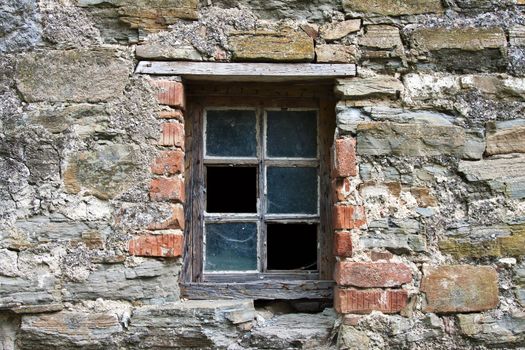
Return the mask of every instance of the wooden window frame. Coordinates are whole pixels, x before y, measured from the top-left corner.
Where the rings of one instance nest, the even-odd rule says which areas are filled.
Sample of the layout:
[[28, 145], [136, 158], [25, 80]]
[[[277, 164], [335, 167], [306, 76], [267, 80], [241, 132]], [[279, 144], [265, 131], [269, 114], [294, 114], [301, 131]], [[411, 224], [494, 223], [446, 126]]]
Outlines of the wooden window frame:
[[[240, 298], [267, 299], [324, 299], [331, 298], [333, 284], [332, 277], [335, 260], [332, 251], [331, 195], [330, 160], [330, 148], [333, 142], [335, 126], [335, 101], [332, 96], [332, 84], [299, 84], [233, 83], [229, 84], [193, 82], [185, 84], [188, 104], [185, 122], [186, 126], [186, 191], [187, 195], [184, 258], [181, 285], [182, 296], [191, 299], [217, 299]], [[224, 158], [219, 159], [215, 157], [205, 159], [203, 150], [204, 144], [204, 110], [209, 109], [226, 109], [255, 109], [259, 111], [286, 109], [294, 110], [303, 109], [318, 110], [318, 160], [319, 168], [318, 173], [319, 215], [310, 218], [318, 222], [318, 268], [316, 272], [292, 271], [241, 273], [211, 273], [203, 274], [203, 260], [204, 186], [204, 165], [214, 164], [224, 164]], [[292, 162], [299, 164], [306, 161], [294, 158]], [[254, 160], [234, 159], [248, 164]], [[303, 221], [307, 215], [299, 215], [296, 219]], [[258, 159], [252, 164], [260, 166]], [[216, 221], [221, 222], [221, 218], [217, 216]], [[260, 131], [257, 137], [263, 137]], [[306, 163], [313, 164], [311, 159]]]

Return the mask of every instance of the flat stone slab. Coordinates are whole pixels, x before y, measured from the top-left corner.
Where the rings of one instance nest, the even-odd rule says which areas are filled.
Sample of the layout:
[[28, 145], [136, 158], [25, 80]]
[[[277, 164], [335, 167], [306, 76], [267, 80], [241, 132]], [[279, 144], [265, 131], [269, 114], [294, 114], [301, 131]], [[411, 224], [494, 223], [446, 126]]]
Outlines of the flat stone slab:
[[337, 81], [337, 85], [335, 87], [335, 93], [343, 99], [366, 98], [378, 97], [383, 98], [397, 98], [399, 94], [404, 91], [404, 87], [401, 81], [392, 76], [380, 75], [364, 78], [341, 79]]
[[310, 62], [314, 60], [314, 46], [313, 39], [303, 31], [297, 31], [289, 29], [284, 29], [280, 31], [258, 31], [236, 32], [231, 33], [229, 37], [229, 43], [233, 52], [233, 59], [236, 61], [265, 61], [288, 62]]
[[91, 349], [117, 349], [116, 335], [123, 330], [119, 322], [117, 315], [113, 313], [91, 313], [63, 311], [57, 313], [28, 316], [23, 317], [18, 339], [20, 345], [20, 349], [52, 349], [50, 348], [63, 349], [84, 348]]
[[498, 281], [498, 276], [495, 268], [484, 266], [460, 265], [450, 265], [431, 268], [426, 272], [421, 285], [421, 290], [426, 296], [427, 305], [425, 307], [425, 312], [444, 313], [456, 313], [491, 310], [497, 307], [499, 302]]
[[481, 136], [479, 137], [466, 132], [463, 128], [457, 126], [437, 125], [430, 126], [423, 124], [405, 124], [385, 122], [371, 122], [357, 124], [357, 153], [361, 155], [381, 155], [420, 156], [453, 155], [468, 159], [480, 159], [484, 150], [484, 141]]
[[518, 119], [514, 120], [499, 122], [490, 122], [487, 126], [487, 146], [486, 153], [489, 155], [516, 153], [525, 153], [525, 119]]
[[58, 51], [34, 52], [23, 55], [17, 67], [17, 86], [26, 102], [101, 102], [116, 98], [122, 93], [128, 81], [128, 77], [131, 71], [129, 63], [118, 57], [116, 50], [108, 49], [74, 49], [76, 50]]
[[511, 198], [520, 199], [525, 198], [525, 155], [519, 154], [511, 154], [511, 155], [489, 158], [474, 162], [468, 161], [461, 161], [459, 164], [459, 171], [465, 175], [468, 181], [477, 182], [485, 182], [495, 191], [504, 193]]
[[443, 49], [456, 49], [470, 51], [483, 50], [489, 48], [502, 48], [508, 45], [504, 31], [500, 28], [495, 27], [493, 28], [459, 28], [455, 29], [441, 28], [419, 29], [414, 32], [413, 41], [422, 49], [432, 51]]
[[157, 349], [166, 348], [186, 349], [191, 348], [225, 348], [236, 343], [241, 334], [241, 330], [235, 325], [243, 323], [251, 323], [255, 317], [255, 309], [251, 300], [215, 300], [211, 301], [187, 301], [140, 307], [134, 310], [129, 330], [130, 337], [127, 341], [132, 347]]
[[439, 13], [443, 11], [443, 8], [440, 0], [369, 0], [367, 1], [343, 0], [343, 7], [345, 11], [350, 12], [350, 11], [389, 16], [393, 16], [410, 15], [428, 13]]

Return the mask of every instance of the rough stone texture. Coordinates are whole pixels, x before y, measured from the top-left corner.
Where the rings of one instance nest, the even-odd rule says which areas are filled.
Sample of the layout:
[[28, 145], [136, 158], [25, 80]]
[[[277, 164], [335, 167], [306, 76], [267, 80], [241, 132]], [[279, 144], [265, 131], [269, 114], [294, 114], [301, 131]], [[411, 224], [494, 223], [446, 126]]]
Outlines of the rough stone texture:
[[250, 339], [251, 347], [263, 349], [281, 349], [297, 347], [307, 349], [330, 349], [331, 337], [336, 321], [336, 315], [333, 310], [327, 309], [319, 314], [291, 314], [274, 317], [260, 326], [255, 328], [251, 333]]
[[116, 17], [121, 22], [132, 28], [153, 32], [158, 30], [165, 29], [170, 25], [175, 23], [180, 19], [194, 20], [198, 18], [197, 8], [198, 4], [198, 0], [167, 0], [163, 1], [143, 0], [139, 1], [123, 0], [78, 0], [79, 6], [88, 7], [101, 8], [110, 7], [116, 11], [113, 13], [93, 11], [95, 16], [106, 17]]
[[370, 123], [363, 123], [358, 125], [357, 130], [357, 150], [358, 154], [367, 155], [383, 155], [390, 154], [404, 156], [420, 156], [453, 155], [469, 159], [480, 159], [484, 150], [484, 144], [482, 139], [473, 140], [469, 143], [468, 136], [462, 128], [454, 126], [433, 126], [430, 128], [423, 124]]
[[[311, 22], [323, 23], [331, 19], [333, 13], [337, 14], [341, 9], [341, 4], [332, 0], [315, 0], [306, 2], [301, 0], [273, 1], [246, 0], [241, 3], [247, 7], [259, 17], [265, 19], [276, 20], [291, 19], [301, 21], [307, 20]], [[218, 0], [213, 2], [214, 5], [227, 8], [237, 5], [239, 2], [235, 0]]]
[[513, 154], [505, 157], [491, 158], [482, 160], [475, 162], [462, 161], [459, 165], [459, 171], [463, 173], [469, 181], [481, 182], [485, 182], [495, 191], [501, 192], [512, 198], [525, 198], [525, 179], [524, 175], [525, 161], [525, 156], [517, 154]]
[[425, 240], [421, 233], [421, 229], [419, 223], [408, 220], [402, 222], [393, 220], [389, 222], [385, 220], [378, 220], [369, 222], [369, 229], [367, 233], [362, 236], [361, 243], [365, 248], [369, 249], [378, 248], [382, 248], [397, 254], [402, 254], [416, 252], [425, 252], [428, 248]]
[[351, 33], [358, 31], [361, 27], [361, 20], [358, 19], [354, 20], [350, 20], [328, 24], [320, 28], [320, 37], [327, 41], [332, 41], [336, 40], [341, 39]]
[[488, 28], [484, 29], [462, 28], [457, 29], [437, 28], [431, 29], [419, 29], [414, 32], [413, 40], [421, 49], [431, 51], [437, 51], [443, 49], [458, 49], [468, 51], [475, 51], [492, 48], [497, 49], [505, 47], [507, 43], [506, 41], [505, 34], [501, 28]]
[[78, 282], [71, 282], [65, 283], [63, 287], [64, 299], [70, 301], [85, 299], [86, 300], [95, 300], [99, 298], [113, 300], [124, 300], [133, 301], [140, 300], [147, 303], [159, 303], [178, 300], [179, 295], [178, 278], [178, 271], [180, 266], [177, 262], [161, 261], [149, 259], [138, 263], [136, 266], [128, 267], [119, 264], [111, 265], [98, 265], [95, 271], [90, 272], [85, 280]]
[[519, 264], [521, 265], [516, 266], [514, 270], [515, 273], [514, 278], [514, 282], [517, 284], [515, 292], [517, 298], [519, 303], [523, 306], [525, 305], [525, 267], [523, 264]]
[[359, 39], [359, 46], [362, 50], [361, 61], [362, 65], [380, 72], [390, 72], [404, 69], [407, 65], [407, 58], [405, 54], [405, 50], [402, 42], [399, 29], [397, 27], [389, 25], [369, 25], [365, 27], [365, 35]]
[[254, 61], [287, 62], [309, 62], [314, 60], [314, 49], [313, 40], [305, 32], [288, 28], [284, 28], [278, 31], [232, 32], [229, 38], [229, 43], [232, 48], [234, 61]]
[[374, 0], [363, 2], [364, 1], [347, 0], [343, 0], [343, 6], [346, 11], [362, 12], [368, 14], [376, 14], [390, 16], [409, 15], [427, 13], [439, 13], [443, 11], [443, 9], [440, 1], [436, 0], [425, 0], [421, 1], [413, 0]]
[[484, 343], [499, 346], [497, 345], [505, 344], [521, 346], [525, 340], [524, 332], [525, 330], [525, 313], [521, 312], [516, 312], [511, 314], [507, 314], [496, 318], [489, 315], [479, 314], [464, 314], [458, 316], [459, 324], [461, 332], [465, 335], [476, 340]]
[[492, 122], [487, 125], [487, 142], [486, 155], [492, 155], [514, 153], [525, 153], [525, 120], [522, 119], [503, 122]]
[[366, 333], [367, 332], [357, 330], [352, 327], [350, 327], [343, 325], [340, 330], [338, 338], [338, 347], [341, 349], [346, 349], [365, 350], [370, 349], [370, 340]]
[[57, 102], [100, 102], [116, 98], [121, 94], [128, 81], [129, 63], [118, 57], [118, 53], [111, 49], [102, 49], [92, 50], [82, 49], [78, 50], [40, 52], [25, 54], [17, 66], [17, 86], [26, 102], [38, 102], [42, 101]]
[[[505, 32], [500, 28], [465, 28], [451, 29], [445, 28], [419, 29], [415, 31], [412, 38], [413, 46], [424, 52], [430, 52], [430, 61], [435, 61], [438, 68], [443, 68], [454, 71], [481, 71], [502, 70], [507, 64], [507, 50], [506, 52], [507, 43]], [[450, 56], [454, 56], [454, 60], [449, 60]]]
[[320, 63], [356, 63], [358, 59], [357, 57], [358, 53], [355, 47], [335, 44], [322, 44], [316, 46], [315, 51], [316, 57], [316, 61]]
[[[147, 0], [9, 0], [0, 5], [0, 287], [0, 349], [121, 349], [158, 348], [167, 343], [179, 348], [281, 349], [286, 348], [453, 349], [520, 348], [525, 340], [523, 327], [525, 233], [523, 120], [525, 113], [525, 2], [521, 0], [373, 0], [369, 1]], [[180, 186], [191, 178], [184, 171], [185, 128], [192, 133], [181, 94], [166, 93], [167, 102], [178, 109], [158, 105], [161, 90], [150, 82], [174, 78], [131, 75], [137, 59], [230, 62], [238, 58], [234, 42], [243, 39], [258, 62], [357, 63], [358, 78], [335, 82], [338, 101], [335, 135], [326, 135], [327, 147], [334, 147], [333, 140], [350, 137], [357, 139], [356, 170], [331, 180], [336, 211], [344, 207], [336, 221], [334, 251], [342, 262], [409, 266], [414, 280], [396, 289], [346, 289], [334, 305], [351, 313], [340, 318], [331, 311], [309, 315], [286, 312], [319, 312], [327, 301], [258, 303], [255, 315], [251, 303], [192, 302], [181, 308], [179, 290], [181, 259], [131, 256], [127, 246], [134, 237], [182, 233], [185, 209], [167, 182], [159, 202], [151, 201], [151, 179], [173, 179]], [[495, 309], [473, 314], [425, 312], [426, 298], [420, 287], [430, 267], [456, 265], [498, 270], [499, 303]], [[360, 135], [386, 153], [360, 152]], [[453, 301], [470, 291], [467, 284], [453, 289]], [[365, 137], [364, 127], [380, 124]], [[364, 278], [387, 276], [369, 273]], [[138, 321], [149, 326], [133, 328]]]
[[28, 0], [14, 0], [7, 3], [0, 5], [0, 53], [11, 52], [15, 52], [31, 48], [38, 44], [41, 40], [41, 27], [38, 14], [38, 6], [36, 2]]
[[202, 61], [202, 57], [200, 53], [195, 48], [190, 46], [186, 47], [181, 47], [173, 48], [168, 46], [164, 46], [159, 44], [146, 44], [144, 45], [140, 45], [136, 47], [135, 54], [137, 58], [148, 60], [178, 60], [198, 61]]
[[525, 225], [521, 224], [515, 225], [502, 225], [490, 227], [472, 227], [469, 231], [461, 230], [450, 237], [439, 242], [439, 247], [441, 251], [451, 254], [459, 258], [469, 257], [471, 258], [494, 257], [520, 257], [525, 256]]
[[139, 153], [137, 148], [129, 145], [115, 145], [100, 146], [92, 152], [82, 152], [71, 159], [64, 175], [64, 184], [68, 192], [73, 193], [79, 193], [84, 187], [90, 193], [99, 198], [104, 199], [112, 198], [120, 194], [136, 184], [137, 178], [143, 177], [144, 170], [138, 166], [139, 160]]
[[0, 349], [5, 350], [15, 350], [15, 343], [17, 335], [17, 332], [20, 326], [20, 317], [17, 315], [9, 313], [0, 313]]
[[509, 43], [510, 45], [519, 46], [525, 46], [525, 26], [521, 25], [523, 26], [515, 26], [509, 29]]
[[241, 301], [191, 301], [172, 303], [167, 303], [161, 306], [145, 306], [134, 310], [129, 330], [130, 336], [126, 342], [130, 348], [171, 348], [175, 349], [194, 348], [225, 348], [236, 343], [241, 331], [236, 325], [252, 322], [256, 316], [252, 301]]
[[462, 265], [455, 266], [442, 266], [434, 268], [427, 272], [422, 281], [421, 290], [426, 296], [427, 304], [425, 308], [426, 312], [444, 313], [481, 311], [496, 308], [499, 302], [498, 293], [498, 277], [496, 271], [490, 267]]
[[117, 349], [116, 335], [122, 331], [122, 327], [116, 314], [106, 313], [89, 313], [79, 312], [63, 311], [58, 313], [24, 317], [21, 326], [18, 343], [20, 349], [47, 349], [52, 348], [71, 349], [75, 348], [94, 349], [104, 348], [109, 349]]
[[335, 93], [343, 99], [348, 98], [371, 98], [378, 97], [395, 98], [404, 90], [404, 86], [398, 79], [388, 76], [379, 75], [367, 78], [357, 78], [342, 80], [338, 80], [338, 83], [335, 87]]

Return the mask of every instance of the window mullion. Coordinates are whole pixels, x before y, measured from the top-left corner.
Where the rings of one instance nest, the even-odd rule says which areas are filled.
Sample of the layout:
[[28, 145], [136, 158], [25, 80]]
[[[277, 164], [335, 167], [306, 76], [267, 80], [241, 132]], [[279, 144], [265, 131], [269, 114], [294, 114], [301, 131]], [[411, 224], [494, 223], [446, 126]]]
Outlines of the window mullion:
[[258, 139], [259, 175], [259, 218], [259, 247], [260, 271], [264, 273], [267, 271], [267, 238], [265, 221], [266, 209], [266, 165], [265, 161], [266, 155], [266, 116], [263, 108], [258, 108], [257, 111]]

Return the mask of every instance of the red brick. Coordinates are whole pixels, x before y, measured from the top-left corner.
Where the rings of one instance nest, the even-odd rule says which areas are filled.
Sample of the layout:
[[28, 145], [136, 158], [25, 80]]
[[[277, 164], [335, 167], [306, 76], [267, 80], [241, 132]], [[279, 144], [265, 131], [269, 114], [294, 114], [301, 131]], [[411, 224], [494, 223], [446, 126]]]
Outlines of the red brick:
[[343, 205], [335, 205], [333, 209], [333, 223], [334, 229], [339, 230], [350, 230], [356, 228], [360, 228], [366, 225], [366, 220], [365, 211], [363, 206]]
[[334, 255], [341, 257], [352, 257], [352, 237], [350, 231], [339, 231], [335, 233], [334, 246]]
[[178, 229], [184, 229], [185, 218], [184, 213], [184, 208], [181, 204], [176, 204], [172, 206], [172, 215], [168, 219], [158, 223], [154, 223], [150, 224], [147, 228], [149, 230], [155, 230]]
[[183, 109], [185, 108], [185, 103], [184, 88], [182, 83], [176, 81], [166, 80], [153, 80], [152, 85], [158, 88], [157, 99], [160, 104], [176, 107]]
[[346, 288], [336, 287], [334, 291], [334, 306], [337, 312], [343, 314], [352, 313], [363, 314], [370, 313], [373, 311], [380, 311], [384, 313], [398, 313], [407, 305], [408, 299], [408, 293], [404, 290], [379, 290], [375, 289], [367, 290], [345, 289]]
[[457, 265], [443, 266], [428, 269], [421, 283], [421, 290], [426, 296], [427, 304], [425, 308], [425, 312], [444, 313], [476, 312], [488, 310], [496, 308], [499, 302], [498, 275], [494, 268], [487, 266]]
[[161, 136], [159, 141], [159, 145], [164, 146], [175, 146], [179, 147], [183, 149], [184, 147], [184, 140], [185, 136], [184, 125], [177, 122], [171, 123], [163, 123], [162, 128]]
[[153, 164], [151, 170], [154, 174], [161, 175], [174, 175], [183, 172], [184, 168], [184, 152], [181, 150], [172, 150], [168, 151], [161, 151], [155, 159]]
[[184, 120], [183, 112], [179, 110], [171, 110], [169, 111], [160, 111], [158, 115], [158, 118], [161, 119], [175, 119], [180, 121], [183, 122]]
[[338, 202], [342, 202], [346, 201], [350, 193], [351, 184], [349, 179], [347, 178], [338, 178], [333, 181], [333, 187], [335, 198], [336, 198]]
[[344, 138], [336, 140], [335, 144], [334, 175], [337, 177], [344, 177], [355, 176], [357, 175], [356, 156], [356, 143], [355, 139], [351, 138]]
[[386, 260], [387, 261], [393, 258], [393, 254], [389, 252], [385, 251], [381, 252], [373, 251], [369, 253], [372, 261]]
[[182, 179], [177, 177], [171, 178], [160, 178], [152, 179], [150, 189], [150, 199], [153, 201], [173, 201], [183, 203], [184, 201], [184, 183]]
[[335, 276], [335, 280], [338, 285], [346, 286], [350, 286], [362, 288], [374, 288], [379, 287], [383, 288], [390, 287], [397, 287], [412, 281], [412, 273], [410, 269], [407, 265], [399, 263], [379, 263], [357, 262], [340, 261], [336, 263]]
[[139, 256], [164, 257], [178, 257], [182, 256], [183, 248], [183, 235], [179, 231], [178, 233], [174, 233], [154, 235], [145, 235], [133, 238], [129, 243], [128, 248], [130, 255]]

